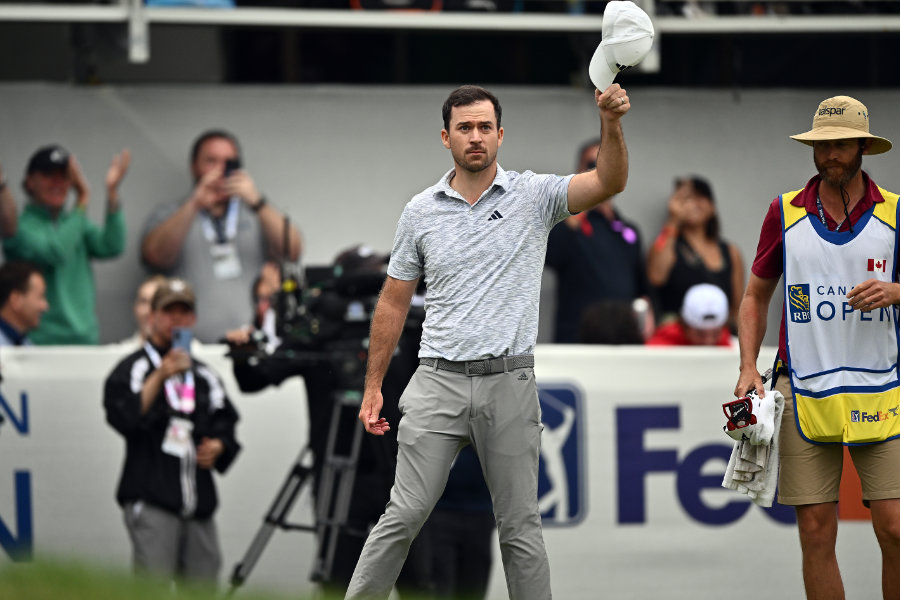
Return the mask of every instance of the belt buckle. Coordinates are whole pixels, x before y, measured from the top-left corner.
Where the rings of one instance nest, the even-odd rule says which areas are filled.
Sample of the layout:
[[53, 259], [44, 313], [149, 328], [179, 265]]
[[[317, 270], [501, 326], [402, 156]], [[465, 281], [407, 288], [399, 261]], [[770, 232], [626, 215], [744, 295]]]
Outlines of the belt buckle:
[[[470, 377], [472, 376], [485, 375], [490, 373], [490, 368], [489, 359], [483, 359], [476, 361], [467, 361], [464, 363], [465, 371], [465, 375]], [[485, 370], [484, 372], [472, 372], [469, 367], [474, 367], [479, 365], [483, 365]]]

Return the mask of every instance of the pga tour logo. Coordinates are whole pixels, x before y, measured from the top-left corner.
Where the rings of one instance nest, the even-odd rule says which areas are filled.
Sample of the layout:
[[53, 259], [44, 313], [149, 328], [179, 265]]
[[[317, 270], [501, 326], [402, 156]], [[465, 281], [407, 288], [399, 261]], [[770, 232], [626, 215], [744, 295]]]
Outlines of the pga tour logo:
[[850, 421], [853, 423], [859, 423], [860, 421], [860, 411], [858, 410], [852, 410], [850, 414]]
[[563, 384], [538, 385], [539, 398], [544, 428], [541, 441], [538, 487], [538, 502], [544, 526], [572, 526], [584, 519], [586, 505], [584, 497], [585, 489], [583, 466], [585, 451], [583, 428], [583, 404], [581, 392], [572, 386]]

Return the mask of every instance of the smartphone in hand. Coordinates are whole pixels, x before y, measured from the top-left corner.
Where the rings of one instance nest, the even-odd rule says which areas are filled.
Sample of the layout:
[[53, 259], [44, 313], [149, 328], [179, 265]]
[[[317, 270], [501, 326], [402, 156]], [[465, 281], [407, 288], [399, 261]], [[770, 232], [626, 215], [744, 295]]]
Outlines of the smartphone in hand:
[[192, 333], [191, 329], [182, 327], [174, 327], [172, 330], [172, 348], [182, 350], [190, 355], [190, 347], [192, 339]]
[[240, 159], [228, 159], [225, 164], [223, 176], [228, 177], [241, 168], [241, 163]]

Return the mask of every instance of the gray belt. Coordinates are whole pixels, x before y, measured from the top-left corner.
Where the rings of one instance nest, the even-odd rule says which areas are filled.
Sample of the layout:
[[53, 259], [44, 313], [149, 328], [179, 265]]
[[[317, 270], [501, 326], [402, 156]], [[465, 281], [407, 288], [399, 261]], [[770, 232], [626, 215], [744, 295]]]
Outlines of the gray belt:
[[534, 364], [534, 355], [514, 355], [487, 359], [467, 361], [451, 361], [440, 358], [420, 358], [419, 364], [442, 370], [464, 374], [468, 376], [480, 376], [507, 372], [523, 368], [532, 368]]

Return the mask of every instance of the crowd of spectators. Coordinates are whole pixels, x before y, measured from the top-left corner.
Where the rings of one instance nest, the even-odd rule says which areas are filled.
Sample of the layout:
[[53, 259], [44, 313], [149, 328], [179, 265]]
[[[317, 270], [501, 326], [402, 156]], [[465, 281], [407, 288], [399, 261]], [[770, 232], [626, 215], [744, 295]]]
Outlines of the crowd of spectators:
[[[613, 200], [564, 220], [550, 234], [545, 265], [557, 278], [552, 340], [557, 343], [645, 343], [659, 326], [683, 321], [683, 302], [689, 289], [698, 284], [714, 284], [724, 292], [728, 307], [727, 328], [736, 332], [735, 313], [744, 289], [744, 263], [735, 245], [721, 238], [713, 191], [708, 181], [700, 176], [676, 178], [664, 227], [645, 253], [639, 226], [623, 215]], [[124, 342], [138, 344], [146, 341], [150, 299], [157, 285], [170, 276], [194, 284], [202, 310], [193, 333], [197, 342], [219, 342], [246, 319], [246, 303], [228, 300], [251, 296], [256, 307], [266, 303], [278, 288], [278, 261], [296, 262], [302, 249], [299, 231], [265, 196], [242, 164], [239, 140], [226, 130], [203, 131], [190, 148], [189, 167], [195, 185], [183, 199], [153, 209], [143, 226], [140, 244], [141, 259], [150, 276], [139, 285], [134, 302], [136, 332]], [[119, 257], [125, 246], [125, 224], [118, 193], [131, 161], [127, 150], [113, 157], [105, 178], [106, 215], [103, 224], [94, 224], [86, 215], [92, 192], [75, 156], [58, 144], [39, 148], [28, 161], [23, 186], [26, 199], [21, 215], [0, 166], [0, 232], [6, 261], [31, 265], [39, 277], [45, 298], [42, 310], [15, 334], [7, 327], [7, 338], [40, 345], [99, 344], [92, 261]], [[577, 151], [577, 172], [594, 169], [599, 140], [587, 140]], [[255, 316], [256, 327], [262, 327], [265, 309]], [[14, 299], [27, 292], [20, 285]]]
[[[179, 329], [190, 329], [195, 343], [224, 341], [240, 347], [260, 331], [270, 354], [279, 346], [273, 302], [284, 287], [278, 262], [295, 263], [301, 251], [300, 232], [267, 200], [242, 164], [238, 139], [225, 130], [204, 131], [191, 147], [189, 165], [195, 184], [185, 198], [152, 211], [144, 226], [139, 249], [149, 274], [136, 289], [133, 306], [135, 333], [121, 342], [131, 352], [115, 368], [105, 384], [104, 401], [108, 422], [126, 441], [126, 458], [117, 494], [134, 552], [134, 567], [176, 578], [216, 580], [221, 563], [213, 514], [217, 503], [211, 470], [226, 471], [238, 453], [237, 416], [218, 375], [191, 355], [190, 344], [179, 346]], [[735, 247], [719, 239], [712, 190], [704, 179], [693, 177], [678, 180], [668, 208], [669, 219], [646, 259], [637, 225], [624, 217], [612, 201], [564, 220], [550, 234], [545, 265], [558, 276], [554, 340], [559, 343], [682, 345], [732, 345], [728, 325], [743, 285], [742, 265]], [[76, 158], [60, 145], [40, 147], [29, 160], [23, 185], [27, 200], [20, 215], [0, 170], [0, 229], [6, 261], [0, 268], [0, 345], [99, 343], [92, 261], [120, 256], [126, 240], [119, 190], [131, 162], [127, 149], [113, 157], [105, 178], [106, 213], [103, 225], [92, 223], [85, 212], [92, 194]], [[486, 592], [493, 527], [491, 503], [476, 463], [463, 453], [433, 519], [426, 524], [406, 583], [410, 591], [480, 598]], [[310, 401], [310, 440], [318, 457], [324, 456], [330, 411], [321, 400], [339, 387], [322, 368], [299, 372], [292, 365], [273, 376], [235, 360], [235, 375], [243, 392], [252, 392], [297, 374], [305, 377]], [[341, 253], [334, 264], [345, 272], [368, 269], [382, 274], [386, 258], [358, 245]], [[343, 540], [344, 572], [335, 569], [333, 583], [344, 587], [361, 548], [361, 540]], [[578, 150], [578, 172], [595, 169], [600, 140], [592, 139]], [[371, 495], [386, 495], [393, 473], [388, 459], [382, 481], [362, 482]], [[408, 341], [409, 360], [391, 363], [416, 367], [418, 339]], [[178, 463], [196, 461], [191, 480], [180, 480]], [[360, 529], [370, 527], [377, 515], [350, 513]], [[369, 451], [366, 456], [395, 456], [396, 447]], [[397, 376], [396, 401], [412, 371]], [[142, 473], [158, 467], [153, 486]]]
[[[152, 2], [220, 6], [223, 1], [228, 5], [248, 6], [287, 6], [301, 8], [317, 8], [363, 10], [384, 10], [466, 12], [489, 12], [588, 15], [602, 15], [608, 0], [337, 0], [154, 0]], [[768, 15], [873, 14], [896, 13], [900, 8], [900, 3], [881, 0], [859, 1], [838, 1], [778, 0], [772, 1], [750, 0], [653, 0], [655, 14], [697, 18], [719, 15]]]
[[[287, 5], [300, 8], [317, 8], [367, 10], [398, 10], [492, 12], [565, 14], [602, 14], [608, 0], [289, 0], [237, 0], [236, 5]], [[896, 11], [896, 2], [873, 1], [819, 2], [788, 0], [772, 1], [747, 0], [743, 1], [655, 0], [655, 9], [658, 14], [680, 15], [690, 18], [714, 14], [874, 14], [879, 12]], [[189, 0], [178, 0], [185, 4]]]
[[[545, 265], [556, 277], [552, 339], [554, 343], [681, 345], [732, 345], [731, 334], [736, 332], [736, 315], [744, 287], [744, 272], [741, 254], [735, 245], [722, 239], [711, 184], [701, 176], [677, 178], [667, 206], [668, 215], [662, 230], [645, 255], [638, 226], [624, 217], [611, 199], [590, 210], [573, 215], [557, 225], [549, 235]], [[592, 139], [581, 145], [577, 157], [577, 173], [595, 168], [600, 140]]]

